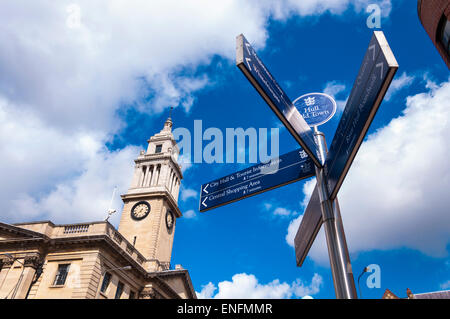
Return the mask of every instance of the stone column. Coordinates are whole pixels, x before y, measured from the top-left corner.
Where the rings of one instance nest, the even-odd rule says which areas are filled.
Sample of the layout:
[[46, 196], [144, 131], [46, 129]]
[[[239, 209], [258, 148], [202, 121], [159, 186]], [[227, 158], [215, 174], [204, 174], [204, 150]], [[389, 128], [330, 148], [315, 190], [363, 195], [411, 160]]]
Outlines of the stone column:
[[146, 170], [144, 182], [142, 186], [143, 187], [148, 187], [149, 185], [149, 181], [151, 180], [152, 172], [153, 170], [151, 165], [147, 165]]
[[23, 259], [21, 272], [15, 284], [16, 286], [8, 297], [8, 299], [24, 299], [28, 292], [33, 281], [34, 277], [36, 273], [36, 270], [42, 261], [39, 253], [31, 253], [26, 255]]
[[155, 179], [154, 185], [157, 186], [161, 184], [160, 182], [161, 168], [161, 164], [157, 164], [156, 167], [155, 172], [154, 176], [155, 174], [155, 178], [154, 181]]
[[152, 174], [151, 178], [149, 182], [149, 187], [153, 186], [154, 184], [155, 186], [156, 181], [157, 169], [157, 165], [155, 164], [156, 165], [152, 165]]
[[138, 170], [138, 177], [139, 175], [137, 187], [141, 187], [143, 182], [144, 176], [145, 175], [142, 169], [142, 167], [140, 164], [137, 170]]
[[177, 178], [177, 174], [174, 172], [170, 188], [171, 193], [173, 193], [175, 183], [176, 183]]
[[180, 184], [182, 182], [178, 181], [176, 185], [176, 190], [175, 188], [174, 195], [175, 201], [178, 201], [179, 192]]
[[171, 191], [171, 190], [174, 177], [174, 173], [171, 169], [170, 179], [169, 177], [168, 187], [167, 185], [169, 192]]
[[163, 163], [162, 164], [160, 176], [161, 181], [160, 185], [161, 184], [163, 187], [164, 185], [168, 187], [168, 181], [170, 177], [170, 169], [169, 165], [165, 162]]
[[3, 299], [7, 294], [11, 288], [10, 288], [8, 284], [9, 284], [8, 275], [10, 275], [10, 270], [13, 265], [14, 261], [14, 259], [8, 258], [6, 256], [2, 256], [0, 260], [1, 267], [0, 276], [0, 299]]

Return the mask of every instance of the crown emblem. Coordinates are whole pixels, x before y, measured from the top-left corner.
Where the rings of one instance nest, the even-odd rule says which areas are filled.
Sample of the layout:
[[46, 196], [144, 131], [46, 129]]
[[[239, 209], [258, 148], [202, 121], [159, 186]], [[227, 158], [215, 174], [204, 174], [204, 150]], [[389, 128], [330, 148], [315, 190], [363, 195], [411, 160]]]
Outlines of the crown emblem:
[[306, 105], [307, 106], [311, 106], [315, 104], [315, 97], [310, 97], [306, 99], [304, 99], [304, 101]]

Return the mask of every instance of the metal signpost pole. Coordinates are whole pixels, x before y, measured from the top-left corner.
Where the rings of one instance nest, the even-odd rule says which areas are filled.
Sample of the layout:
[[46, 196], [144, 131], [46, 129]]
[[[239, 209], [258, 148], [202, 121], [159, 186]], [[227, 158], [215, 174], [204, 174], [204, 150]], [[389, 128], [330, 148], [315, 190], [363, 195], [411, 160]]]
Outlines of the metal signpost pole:
[[[330, 262], [335, 289], [337, 299], [357, 299], [357, 294], [353, 276], [352, 269], [339, 208], [337, 200], [330, 201], [323, 168], [316, 167], [316, 175], [324, 225]], [[319, 148], [322, 161], [325, 161], [327, 150], [325, 138], [323, 133], [319, 132], [316, 126], [314, 128], [314, 135]]]

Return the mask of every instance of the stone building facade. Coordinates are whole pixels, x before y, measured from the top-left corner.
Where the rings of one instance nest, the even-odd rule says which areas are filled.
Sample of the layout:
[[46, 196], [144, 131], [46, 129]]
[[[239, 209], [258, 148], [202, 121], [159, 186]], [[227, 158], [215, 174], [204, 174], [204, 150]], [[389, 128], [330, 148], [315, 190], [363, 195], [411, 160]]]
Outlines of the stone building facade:
[[450, 70], [450, 0], [418, 0], [418, 15], [423, 26], [445, 62]]
[[121, 196], [124, 204], [118, 230], [107, 221], [64, 225], [56, 225], [50, 221], [33, 222], [14, 224], [0, 223], [0, 298], [15, 299], [34, 298], [150, 299], [197, 298], [188, 271], [179, 265], [174, 267], [170, 265], [176, 222], [182, 215], [177, 204], [182, 177], [182, 173], [177, 161], [179, 152], [172, 133], [172, 122], [170, 118], [164, 124], [164, 128], [149, 139], [147, 151], [142, 151], [135, 161], [135, 169], [131, 185], [127, 193]]

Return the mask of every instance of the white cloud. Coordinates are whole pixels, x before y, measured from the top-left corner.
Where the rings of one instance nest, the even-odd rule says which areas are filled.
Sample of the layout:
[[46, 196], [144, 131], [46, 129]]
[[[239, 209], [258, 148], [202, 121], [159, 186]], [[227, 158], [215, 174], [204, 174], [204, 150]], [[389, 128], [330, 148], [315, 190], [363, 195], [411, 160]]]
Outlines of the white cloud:
[[181, 190], [181, 197], [182, 201], [185, 201], [190, 198], [196, 199], [198, 195], [198, 192], [192, 189], [186, 188], [187, 189], [183, 188]]
[[273, 217], [286, 217], [293, 216], [297, 215], [297, 212], [281, 206], [277, 203], [272, 203], [266, 202], [262, 204], [263, 209], [267, 212], [270, 212], [272, 218]]
[[188, 170], [191, 168], [193, 168], [193, 164], [191, 160], [191, 155], [189, 154], [181, 154], [178, 158], [177, 162], [181, 167], [182, 172], [183, 174]]
[[[430, 256], [441, 257], [449, 255], [446, 249], [450, 239], [450, 214], [448, 214], [450, 181], [450, 167], [449, 163], [450, 149], [448, 142], [450, 138], [450, 81], [439, 84], [427, 85], [427, 92], [408, 97], [403, 115], [394, 119], [386, 126], [371, 134], [361, 147], [338, 195], [350, 252], [355, 253], [360, 251], [393, 249], [405, 247], [417, 250]], [[328, 264], [326, 245], [322, 229], [308, 255], [316, 261], [324, 264]]]
[[[194, 75], [195, 68], [200, 64], [208, 64], [213, 55], [220, 55], [230, 59], [234, 58], [235, 36], [243, 31], [257, 47], [262, 47], [267, 37], [266, 27], [267, 14], [257, 3], [236, 1], [213, 2], [205, 0], [182, 2], [173, 0], [155, 1], [143, 1], [106, 0], [97, 2], [87, 1], [38, 1], [25, 5], [19, 1], [2, 1], [0, 5], [0, 17], [2, 24], [0, 35], [0, 70], [0, 94], [15, 102], [18, 107], [38, 112], [45, 122], [66, 130], [80, 127], [107, 130], [114, 130], [117, 126], [116, 111], [125, 101], [146, 112], [160, 112], [164, 107], [180, 105], [189, 111], [194, 99], [194, 93], [207, 85], [209, 81], [205, 74]], [[74, 11], [78, 12], [78, 23], [73, 26]]]
[[190, 210], [186, 211], [184, 214], [183, 212], [183, 217], [188, 218], [186, 219], [191, 219], [196, 217], [197, 216], [195, 211], [193, 210]]
[[199, 299], [211, 299], [213, 296], [215, 290], [217, 290], [217, 289], [212, 282], [210, 282], [206, 285], [203, 285], [202, 288], [201, 292], [196, 292], [198, 300]]
[[323, 284], [323, 279], [319, 274], [315, 273], [309, 285], [305, 285], [305, 283], [298, 279], [292, 284], [292, 289], [295, 296], [305, 297], [319, 293], [321, 285]]
[[296, 218], [292, 220], [289, 224], [286, 236], [285, 238], [287, 243], [291, 246], [293, 247], [295, 246], [294, 241], [296, 235], [299, 227], [301, 223], [303, 216], [304, 215], [301, 215]]
[[324, 93], [329, 94], [329, 95], [334, 97], [338, 95], [340, 93], [346, 90], [346, 85], [338, 82], [336, 81], [330, 81], [332, 82], [327, 82], [325, 87], [324, 89]]
[[[98, 1], [0, 1], [0, 70], [0, 97], [1, 147], [0, 169], [2, 173], [1, 198], [2, 219], [21, 221], [33, 218], [53, 218], [56, 222], [101, 219], [107, 208], [113, 187], [117, 185], [120, 192], [125, 192], [130, 182], [133, 162], [138, 150], [132, 146], [111, 153], [104, 144], [125, 125], [117, 115], [117, 111], [127, 106], [148, 113], [161, 112], [166, 106], [182, 106], [188, 113], [195, 102], [195, 93], [214, 82], [205, 73], [197, 72], [198, 65], [207, 65], [215, 55], [234, 60], [235, 36], [243, 32], [257, 49], [262, 49], [268, 36], [266, 27], [270, 18], [285, 19], [295, 14], [302, 15], [320, 14], [327, 11], [338, 14], [353, 4], [357, 12], [362, 11], [358, 0], [284, 2], [275, 6], [272, 2], [227, 0], [218, 2], [205, 0], [189, 1], [102, 0]], [[184, 163], [183, 171], [191, 167], [191, 163]], [[119, 198], [114, 205], [119, 208]]]
[[440, 285], [440, 289], [445, 290], [450, 288], [450, 280], [449, 280], [445, 282]]
[[391, 11], [391, 0], [329, 0], [325, 1], [321, 0], [286, 0], [276, 1], [264, 0], [263, 2], [269, 9], [273, 17], [277, 19], [283, 20], [288, 18], [295, 14], [302, 16], [309, 16], [323, 14], [327, 12], [338, 15], [344, 13], [351, 5], [356, 12], [364, 11], [369, 4], [374, 3], [380, 5], [381, 13], [384, 18], [389, 15]]
[[223, 281], [218, 283], [218, 288], [211, 282], [203, 286], [201, 291], [197, 293], [198, 298], [202, 299], [206, 298], [223, 299], [282, 299], [294, 297], [304, 297], [310, 295], [316, 294], [320, 291], [323, 281], [322, 277], [315, 273], [310, 284], [306, 284], [302, 280], [298, 279], [291, 284], [283, 282], [283, 283], [276, 279], [266, 284], [261, 284], [253, 274], [240, 273], [233, 276], [231, 281]]
[[[0, 100], [0, 173], [3, 181], [0, 185], [2, 209], [2, 219], [16, 222], [34, 219], [51, 219], [56, 222], [70, 222], [100, 220], [105, 218], [114, 186], [118, 187], [118, 193], [125, 193], [132, 178], [133, 160], [138, 154], [138, 148], [132, 146], [113, 152], [109, 151], [104, 145], [105, 141], [103, 136], [81, 131], [75, 134], [64, 133], [48, 127], [34, 115], [16, 108], [4, 100]], [[113, 207], [120, 212], [121, 201], [117, 193]], [[119, 214], [115, 214], [110, 221], [116, 221]]]
[[303, 184], [303, 192], [305, 196], [302, 201], [301, 204], [302, 207], [306, 208], [309, 202], [309, 200], [314, 190], [316, 183], [316, 179], [315, 177], [307, 181]]
[[[360, 13], [369, 1], [349, 0], [270, 1], [240, 1], [236, 0], [216, 1], [201, 0], [180, 2], [175, 0], [153, 1], [138, 0], [62, 1], [35, 1], [31, 4], [13, 0], [0, 2], [0, 17], [2, 24], [0, 35], [0, 93], [16, 103], [18, 107], [38, 111], [47, 123], [62, 129], [91, 128], [110, 130], [117, 129], [117, 118], [114, 112], [125, 102], [147, 112], [160, 112], [164, 107], [180, 105], [189, 111], [195, 98], [195, 92], [205, 87], [210, 81], [205, 74], [193, 74], [199, 64], [207, 65], [213, 56], [217, 55], [233, 60], [235, 53], [235, 36], [243, 32], [256, 48], [262, 48], [268, 36], [266, 28], [270, 18], [285, 19], [295, 15], [317, 15], [327, 12], [339, 15], [352, 5]], [[389, 14], [390, 1], [381, 1], [386, 9], [384, 13]]]
[[389, 101], [395, 94], [401, 90], [410, 86], [413, 82], [415, 78], [414, 76], [411, 76], [404, 72], [403, 73], [400, 77], [395, 77], [390, 86], [389, 89], [386, 94], [385, 99], [387, 101]]
[[346, 103], [347, 100], [343, 100], [338, 98], [338, 96], [342, 95], [342, 93], [344, 93], [346, 89], [346, 85], [342, 83], [340, 83], [336, 81], [330, 81], [332, 82], [327, 82], [323, 92], [324, 93], [329, 95], [335, 99], [337, 106], [337, 112], [341, 112], [344, 110]]
[[274, 215], [279, 216], [289, 216], [293, 214], [293, 212], [285, 208], [281, 207], [277, 207], [273, 212]]

